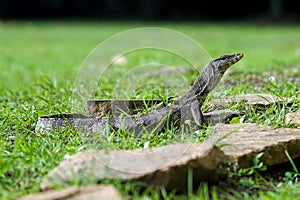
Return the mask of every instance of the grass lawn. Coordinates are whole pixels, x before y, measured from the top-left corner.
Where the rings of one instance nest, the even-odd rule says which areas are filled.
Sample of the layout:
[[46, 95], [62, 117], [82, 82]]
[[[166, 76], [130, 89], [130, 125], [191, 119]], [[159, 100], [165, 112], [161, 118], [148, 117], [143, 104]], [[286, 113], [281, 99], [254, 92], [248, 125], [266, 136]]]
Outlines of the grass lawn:
[[[184, 33], [198, 42], [213, 57], [228, 53], [243, 52], [245, 56], [242, 61], [232, 68], [235, 73], [226, 80], [221, 93], [216, 92], [212, 94], [221, 96], [255, 92], [260, 93], [268, 93], [300, 99], [299, 83], [300, 71], [300, 26], [286, 25], [280, 25], [229, 23], [220, 24], [208, 23], [180, 23], [102, 22], [69, 22], [65, 21], [33, 22], [17, 22], [11, 21], [0, 23], [0, 151], [0, 199], [12, 199], [28, 193], [35, 193], [39, 191], [39, 184], [45, 175], [61, 161], [71, 155], [88, 148], [78, 133], [71, 130], [58, 131], [48, 135], [35, 134], [34, 130], [38, 117], [43, 115], [72, 112], [72, 100], [77, 73], [84, 60], [96, 45], [115, 34], [134, 28], [149, 26], [169, 28]], [[276, 191], [264, 193], [260, 190], [260, 186], [267, 183], [258, 180], [248, 185], [251, 191], [256, 188], [255, 192], [233, 194], [230, 198], [244, 199], [249, 198], [277, 199], [293, 199], [300, 194], [300, 184], [295, 183], [299, 174], [294, 172], [292, 177], [288, 177], [275, 185]], [[132, 55], [128, 55], [128, 63], [122, 68], [128, 71], [136, 66], [151, 62], [163, 63], [174, 66], [187, 64], [181, 59], [162, 51], [145, 50]], [[111, 140], [104, 141], [103, 146], [98, 148], [110, 147], [122, 149], [138, 148], [143, 147], [146, 142], [150, 141], [150, 146], [159, 146], [179, 142], [175, 132], [170, 131], [151, 138], [142, 138], [137, 141], [128, 135], [126, 142], [115, 144]], [[277, 126], [285, 126], [284, 119], [285, 113], [299, 109], [300, 103], [295, 101], [290, 107], [274, 107], [267, 109], [264, 114], [248, 113], [244, 117], [244, 121]], [[132, 98], [136, 95], [140, 98], [160, 98], [164, 100], [170, 96], [183, 94], [172, 89], [168, 91], [164, 88], [156, 87], [146, 87], [129, 94], [125, 97]], [[99, 82], [99, 90], [96, 97], [113, 98], [112, 90], [121, 77], [117, 67], [112, 73], [110, 80], [102, 78]], [[144, 197], [159, 198], [159, 192], [149, 189], [138, 195], [137, 189], [130, 185], [122, 185], [114, 183], [124, 195], [130, 192], [138, 199]], [[208, 196], [207, 186], [202, 185], [197, 192], [188, 196], [192, 199], [204, 198]], [[194, 81], [199, 72], [192, 71], [187, 73], [186, 78], [188, 82]], [[224, 196], [212, 190], [210, 195], [221, 200]], [[193, 138], [194, 142], [205, 140], [202, 133]], [[161, 198], [168, 199], [173, 195], [161, 191]], [[185, 196], [176, 196], [173, 198], [182, 199], [188, 198]], [[136, 84], [142, 84], [143, 80], [137, 79]]]

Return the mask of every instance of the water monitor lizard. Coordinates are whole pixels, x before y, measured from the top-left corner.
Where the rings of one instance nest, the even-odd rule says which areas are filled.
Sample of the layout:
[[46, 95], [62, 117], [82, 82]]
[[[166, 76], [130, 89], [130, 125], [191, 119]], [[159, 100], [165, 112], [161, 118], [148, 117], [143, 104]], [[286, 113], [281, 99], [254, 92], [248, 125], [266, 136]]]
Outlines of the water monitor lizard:
[[170, 105], [148, 114], [137, 116], [98, 118], [85, 116], [80, 114], [67, 114], [53, 115], [41, 117], [39, 119], [36, 126], [36, 131], [47, 132], [51, 130], [56, 130], [60, 127], [64, 127], [69, 126], [82, 131], [96, 132], [97, 133], [106, 134], [108, 131], [121, 129], [135, 133], [136, 135], [140, 135], [145, 132], [152, 133], [157, 133], [159, 132], [168, 125], [173, 125], [175, 124], [180, 125], [184, 124], [188, 121], [200, 126], [206, 122], [201, 111], [201, 107], [208, 95], [218, 84], [224, 74], [229, 67], [244, 57], [242, 53], [233, 54], [223, 55], [209, 62], [202, 71], [199, 77], [189, 91], [184, 94], [181, 98]]

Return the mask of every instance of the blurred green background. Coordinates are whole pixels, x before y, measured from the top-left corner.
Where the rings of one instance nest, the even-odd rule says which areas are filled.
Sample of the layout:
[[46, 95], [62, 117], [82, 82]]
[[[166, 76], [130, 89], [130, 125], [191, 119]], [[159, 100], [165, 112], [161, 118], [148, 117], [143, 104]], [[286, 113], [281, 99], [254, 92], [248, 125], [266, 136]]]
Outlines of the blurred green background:
[[[17, 89], [30, 86], [39, 75], [45, 75], [55, 82], [75, 81], [77, 71], [84, 60], [97, 45], [114, 34], [134, 28], [151, 26], [169, 28], [183, 33], [195, 40], [206, 50], [211, 57], [216, 57], [222, 54], [238, 52], [243, 52], [245, 57], [238, 66], [232, 69], [245, 72], [252, 70], [268, 70], [270, 66], [284, 67], [291, 66], [299, 67], [300, 59], [300, 27], [295, 25], [272, 25], [249, 23], [158, 23], [127, 22], [121, 23], [114, 22], [110, 23], [102, 22], [66, 22], [62, 21], [48, 22], [37, 22], [9, 22], [0, 24], [0, 67], [1, 89]], [[162, 56], [158, 62], [164, 63], [168, 59]], [[138, 59], [136, 65], [142, 64]]]

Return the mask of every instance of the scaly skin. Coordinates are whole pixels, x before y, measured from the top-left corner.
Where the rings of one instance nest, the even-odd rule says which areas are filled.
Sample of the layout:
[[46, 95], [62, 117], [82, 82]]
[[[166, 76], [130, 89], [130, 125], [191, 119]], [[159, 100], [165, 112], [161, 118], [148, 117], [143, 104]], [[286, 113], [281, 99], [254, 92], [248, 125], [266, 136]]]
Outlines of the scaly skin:
[[76, 129], [80, 130], [104, 134], [112, 129], [116, 130], [121, 129], [135, 133], [137, 135], [141, 135], [146, 132], [151, 133], [158, 133], [167, 125], [175, 125], [179, 123], [184, 124], [188, 119], [199, 126], [205, 123], [201, 109], [202, 105], [206, 99], [208, 94], [216, 87], [224, 74], [229, 67], [243, 58], [243, 53], [235, 53], [237, 54], [223, 55], [209, 62], [202, 71], [197, 80], [188, 92], [178, 100], [169, 106], [163, 108], [149, 114], [140, 116], [121, 117], [109, 118], [93, 118], [80, 115], [69, 114], [56, 115], [41, 117], [38, 122], [36, 127], [36, 131], [48, 132], [52, 129], [56, 130], [60, 127], [64, 127], [68, 125]]

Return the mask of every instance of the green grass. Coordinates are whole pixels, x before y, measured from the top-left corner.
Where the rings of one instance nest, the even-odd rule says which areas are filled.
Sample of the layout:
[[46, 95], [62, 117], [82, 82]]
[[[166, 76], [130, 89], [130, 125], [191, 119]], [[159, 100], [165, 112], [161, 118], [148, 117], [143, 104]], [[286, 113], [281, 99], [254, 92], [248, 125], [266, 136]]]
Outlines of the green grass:
[[[43, 135], [33, 132], [39, 116], [60, 113], [68, 113], [73, 111], [72, 102], [74, 92], [74, 85], [78, 71], [85, 58], [95, 46], [114, 34], [133, 28], [148, 26], [155, 26], [169, 28], [179, 31], [191, 37], [201, 44], [213, 58], [226, 53], [241, 52], [245, 53], [245, 58], [232, 68], [236, 73], [228, 79], [235, 79], [236, 84], [224, 84], [215, 91], [210, 98], [254, 92], [267, 93], [294, 98], [300, 98], [299, 83], [290, 81], [289, 77], [300, 77], [300, 26], [275, 25], [237, 24], [179, 23], [152, 23], [130, 22], [125, 23], [83, 22], [12, 22], [0, 24], [0, 159], [0, 199], [12, 199], [28, 193], [35, 193], [39, 191], [39, 185], [44, 176], [61, 161], [72, 155], [89, 147], [80, 134], [71, 130], [58, 131], [51, 134]], [[124, 73], [136, 66], [151, 62], [163, 63], [169, 65], [189, 65], [185, 60], [167, 52], [146, 50], [126, 55], [130, 62], [122, 68], [112, 66], [110, 72], [99, 80], [98, 89], [93, 97], [106, 98], [113, 98], [115, 94], [111, 91], [118, 85], [119, 98], [158, 98], [164, 100], [171, 96], [181, 95], [200, 72], [191, 71], [185, 76], [182, 88], [169, 88], [156, 85], [142, 85], [144, 80], [137, 77], [132, 83], [132, 88], [122, 88], [125, 82], [130, 80], [125, 77], [124, 82], [118, 82]], [[104, 144], [97, 148], [127, 149], [144, 147], [145, 145], [158, 146], [179, 142], [180, 138], [173, 129], [160, 135], [145, 137], [137, 139], [126, 133], [118, 133], [126, 142], [117, 142], [108, 137], [103, 138]], [[299, 110], [300, 102], [290, 104], [276, 105], [259, 113], [248, 111], [240, 118], [245, 122], [253, 122], [276, 126], [284, 126], [284, 116], [286, 112]], [[246, 198], [251, 199], [258, 195], [264, 199], [291, 199], [300, 194], [300, 185], [283, 181], [278, 191], [265, 193], [260, 192], [236, 194], [229, 197], [240, 199]], [[124, 185], [114, 183], [124, 195], [130, 193], [136, 198], [169, 199], [175, 194], [149, 189], [139, 192], [139, 188], [130, 184]], [[209, 195], [221, 199], [225, 196], [214, 190], [208, 191], [207, 185], [203, 184], [194, 193], [190, 192], [188, 196], [175, 195], [174, 199], [191, 199], [204, 198]], [[189, 139], [195, 142], [203, 141], [207, 135], [206, 130], [202, 130], [196, 135]], [[255, 85], [251, 81], [254, 77], [259, 77], [263, 80], [260, 86]], [[257, 181], [251, 187], [259, 187], [261, 183]], [[134, 71], [133, 76], [142, 72]], [[235, 109], [246, 110], [242, 106]], [[299, 69], [296, 72], [290, 69]], [[164, 81], [159, 79], [155, 81]]]

